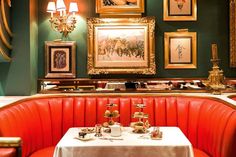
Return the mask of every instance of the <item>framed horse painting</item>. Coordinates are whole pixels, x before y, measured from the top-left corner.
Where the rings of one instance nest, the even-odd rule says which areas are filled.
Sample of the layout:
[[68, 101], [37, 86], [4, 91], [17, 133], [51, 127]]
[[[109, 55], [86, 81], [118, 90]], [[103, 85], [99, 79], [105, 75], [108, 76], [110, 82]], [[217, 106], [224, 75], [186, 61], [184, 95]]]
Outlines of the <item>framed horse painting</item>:
[[114, 18], [110, 19], [104, 18], [92, 18], [88, 19], [88, 29], [89, 33], [88, 38], [88, 74], [128, 74], [155, 74], [156, 72], [154, 42], [155, 17], [145, 17], [143, 18]]

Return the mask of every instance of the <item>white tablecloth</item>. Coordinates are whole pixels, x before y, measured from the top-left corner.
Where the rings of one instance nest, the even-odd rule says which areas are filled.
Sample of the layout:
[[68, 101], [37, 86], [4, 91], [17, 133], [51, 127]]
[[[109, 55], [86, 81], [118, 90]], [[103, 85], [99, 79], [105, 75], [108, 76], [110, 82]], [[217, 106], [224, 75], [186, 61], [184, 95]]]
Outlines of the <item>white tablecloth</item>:
[[[132, 128], [124, 128], [121, 138], [124, 140], [102, 140], [96, 137], [90, 141], [81, 141], [73, 137], [78, 137], [79, 128], [70, 128], [57, 145], [54, 153], [54, 157], [193, 157], [193, 150], [191, 144], [179, 128], [175, 127], [161, 127], [160, 129], [163, 133], [163, 138], [160, 140], [154, 140], [150, 139], [148, 134], [142, 135], [144, 134], [136, 134], [132, 133]], [[110, 137], [110, 134], [105, 134], [104, 137]], [[152, 128], [149, 129], [152, 130]]]

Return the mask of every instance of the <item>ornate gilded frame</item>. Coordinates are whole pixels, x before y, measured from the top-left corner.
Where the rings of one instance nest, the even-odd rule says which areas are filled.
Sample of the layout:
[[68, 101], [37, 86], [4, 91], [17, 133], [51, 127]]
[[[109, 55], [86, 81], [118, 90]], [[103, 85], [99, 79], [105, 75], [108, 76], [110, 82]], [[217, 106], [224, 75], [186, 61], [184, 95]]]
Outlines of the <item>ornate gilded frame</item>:
[[230, 67], [235, 68], [236, 68], [236, 0], [230, 0]]
[[[88, 74], [92, 75], [105, 74], [136, 74], [151, 75], [156, 73], [155, 54], [155, 17], [144, 17], [142, 18], [88, 18], [87, 25], [88, 23]], [[110, 42], [115, 44], [111, 47], [115, 49], [109, 49], [110, 54], [106, 53], [108, 52], [106, 47], [102, 49], [100, 45], [101, 45], [102, 40], [105, 40], [104, 43], [105, 46], [109, 46], [108, 39], [109, 37]], [[120, 50], [115, 48], [115, 45], [118, 41], [118, 40], [127, 42], [126, 47], [124, 47]], [[139, 52], [135, 49], [128, 48], [131, 42], [135, 43], [136, 48], [138, 47], [138, 42], [141, 43], [142, 47], [137, 50], [141, 50]], [[127, 34], [121, 34], [124, 32], [134, 32], [126, 37], [123, 36]], [[106, 56], [112, 58], [111, 60], [105, 59], [101, 59], [101, 57], [106, 58]], [[142, 32], [144, 33], [136, 36], [137, 32]], [[137, 54], [140, 54], [139, 56], [143, 56], [139, 58], [135, 58]], [[104, 31], [104, 37], [98, 34], [102, 34]], [[118, 53], [121, 54], [121, 52], [126, 55], [118, 55]], [[111, 32], [107, 34], [105, 32]], [[107, 52], [103, 54], [100, 53]]]
[[129, 16], [137, 16], [141, 17], [141, 14], [144, 13], [145, 5], [145, 1], [143, 0], [137, 0], [137, 5], [135, 6], [122, 5], [104, 6], [102, 0], [96, 0], [96, 13], [99, 13], [100, 15], [100, 17], [112, 17]]
[[196, 21], [197, 19], [197, 0], [189, 0], [187, 1], [191, 1], [191, 14], [189, 15], [183, 15], [179, 14], [173, 15], [170, 14], [170, 0], [164, 0], [163, 5], [163, 17], [164, 21]]
[[[76, 42], [74, 41], [46, 41], [45, 44], [45, 78], [75, 78], [76, 76], [76, 69], [75, 65], [76, 53]], [[56, 58], [56, 53], [60, 53], [60, 55], [62, 51], [64, 58], [63, 60], [62, 57], [57, 57], [59, 59], [54, 59]], [[56, 65], [55, 61], [59, 61], [61, 62]], [[60, 66], [56, 66], [58, 65], [60, 65]]]
[[[197, 33], [195, 32], [166, 32], [165, 35], [164, 44], [165, 42], [165, 69], [196, 69], [197, 67], [197, 42], [196, 44], [197, 38]], [[190, 44], [189, 59], [190, 61], [186, 60], [188, 61], [184, 62], [181, 59], [178, 63], [176, 60], [173, 62], [171, 60], [171, 54], [173, 49], [171, 47], [171, 39], [173, 39], [177, 41], [178, 39], [182, 40], [183, 38], [186, 42], [186, 40], [190, 40], [191, 43]], [[174, 50], [176, 50], [177, 52], [177, 50], [176, 46]], [[186, 46], [186, 53], [187, 51], [188, 50]]]

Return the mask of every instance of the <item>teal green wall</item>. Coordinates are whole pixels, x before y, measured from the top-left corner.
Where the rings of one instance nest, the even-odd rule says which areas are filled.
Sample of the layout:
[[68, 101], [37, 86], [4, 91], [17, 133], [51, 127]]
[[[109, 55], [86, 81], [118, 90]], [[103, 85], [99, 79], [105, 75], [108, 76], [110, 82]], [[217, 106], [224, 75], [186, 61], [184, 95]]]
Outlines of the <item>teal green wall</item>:
[[[221, 67], [227, 77], [236, 77], [236, 70], [229, 67], [229, 9], [228, 0], [198, 0], [198, 20], [195, 22], [163, 22], [163, 1], [159, 0], [146, 0], [146, 12], [144, 16], [155, 16], [157, 25], [156, 28], [156, 54], [157, 74], [149, 77], [162, 78], [197, 77], [208, 77], [208, 72], [211, 68], [210, 58], [211, 50], [211, 43], [217, 43], [219, 50], [219, 56], [221, 59]], [[12, 2], [12, 29], [15, 37], [12, 39], [13, 49], [11, 56], [13, 59], [11, 63], [0, 63], [0, 95], [27, 95], [34, 94], [36, 90], [36, 84], [37, 78], [44, 78], [44, 42], [61, 38], [61, 34], [51, 30], [48, 20], [50, 15], [46, 12], [46, 8], [48, 0], [41, 0], [37, 2], [37, 0], [16, 0]], [[175, 31], [179, 28], [187, 28], [191, 31], [196, 31], [198, 34], [197, 46], [198, 50], [197, 52], [198, 68], [191, 70], [164, 70], [164, 32]], [[91, 17], [98, 16], [95, 12], [95, 0], [78, 0], [79, 8], [79, 18], [76, 29], [66, 40], [73, 40], [77, 42], [77, 54], [76, 58], [77, 78], [84, 78], [91, 77], [87, 75], [87, 33], [86, 18]], [[98, 76], [105, 78], [127, 78], [142, 77], [144, 76], [128, 75], [110, 75], [108, 76]], [[37, 7], [32, 11], [32, 7]], [[38, 24], [37, 21], [37, 12], [38, 14]]]
[[[198, 0], [198, 20], [195, 22], [163, 22], [163, 0], [146, 0], [146, 11], [145, 16], [156, 16], [156, 54], [157, 74], [149, 77], [161, 78], [197, 77], [208, 77], [208, 72], [211, 68], [210, 58], [211, 50], [211, 43], [217, 43], [219, 50], [219, 56], [221, 59], [221, 67], [227, 77], [236, 77], [236, 70], [229, 67], [229, 13], [228, 0]], [[189, 70], [168, 70], [164, 69], [164, 32], [168, 32], [175, 31], [180, 28], [187, 28], [191, 31], [195, 31], [198, 33], [197, 48], [197, 61], [198, 65], [197, 69]], [[80, 8], [86, 5], [88, 10], [84, 10], [84, 7], [79, 13], [82, 19], [78, 21], [77, 29], [70, 36], [69, 40], [75, 40], [77, 43], [77, 77], [80, 78], [90, 77], [87, 74], [87, 44], [86, 40], [87, 36], [87, 31], [84, 19], [90, 16], [97, 16], [94, 11], [95, 9], [95, 0], [89, 0], [85, 2], [82, 0], [78, 2]], [[60, 37], [59, 33], [53, 32], [50, 28], [48, 20], [49, 14], [45, 12], [47, 0], [42, 0], [42, 5], [39, 6], [39, 46], [39, 60], [38, 69], [40, 78], [44, 78], [44, 41], [49, 40], [53, 40]], [[105, 78], [117, 78], [122, 77], [127, 78], [138, 77], [142, 77], [144, 76], [128, 75], [123, 76], [117, 75], [111, 75], [107, 76], [98, 76]]]
[[[77, 77], [88, 77], [87, 74], [87, 67], [86, 62], [87, 64], [87, 31], [86, 18], [89, 17], [95, 16], [95, 11], [94, 6], [95, 4], [95, 0], [77, 0], [79, 8], [79, 14], [78, 21], [76, 27], [76, 28], [73, 32], [69, 34], [69, 36], [66, 40], [73, 40], [77, 42], [77, 55], [76, 59], [77, 67]], [[50, 22], [48, 21], [50, 17], [50, 14], [46, 12], [46, 8], [47, 6], [48, 0], [40, 0], [39, 11], [39, 57], [38, 62], [39, 78], [44, 78], [44, 43], [45, 41], [49, 41], [57, 39], [59, 39], [62, 37], [60, 33], [53, 31], [50, 26]]]
[[0, 81], [1, 85], [0, 87], [1, 95], [29, 95], [36, 92], [37, 76], [38, 72], [37, 71], [37, 58], [38, 54], [37, 39], [38, 38], [37, 33], [38, 32], [37, 28], [38, 26], [36, 16], [37, 18], [37, 11], [29, 13], [31, 9], [31, 12], [33, 8], [37, 8], [37, 6], [35, 7], [37, 0], [16, 0], [12, 1], [11, 24], [12, 31], [14, 36], [12, 40], [13, 49], [11, 53], [12, 61], [9, 63], [0, 63]]

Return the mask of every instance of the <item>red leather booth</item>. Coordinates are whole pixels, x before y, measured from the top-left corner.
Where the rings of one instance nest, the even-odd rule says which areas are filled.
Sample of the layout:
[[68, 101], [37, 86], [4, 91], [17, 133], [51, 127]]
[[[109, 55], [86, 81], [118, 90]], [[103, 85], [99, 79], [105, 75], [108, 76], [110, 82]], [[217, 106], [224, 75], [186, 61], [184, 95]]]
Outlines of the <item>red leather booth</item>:
[[98, 123], [102, 123], [107, 120], [103, 116], [107, 103], [114, 103], [118, 104], [118, 108], [121, 117], [117, 120], [125, 126], [129, 126], [130, 122], [132, 121], [131, 116], [136, 110], [134, 105], [138, 103], [143, 103], [147, 105], [143, 112], [149, 113], [149, 122], [154, 126], [178, 126], [183, 132], [193, 145], [195, 157], [235, 157], [236, 151], [236, 108], [230, 104], [219, 99], [204, 97], [174, 96], [159, 96], [151, 95], [147, 96], [135, 95], [117, 96], [113, 95], [107, 96], [85, 96], [50, 96], [36, 97], [20, 101], [0, 109], [0, 136], [7, 137], [21, 137], [22, 141], [22, 157], [52, 157], [55, 146], [65, 133], [71, 127], [82, 127], [93, 126]]

